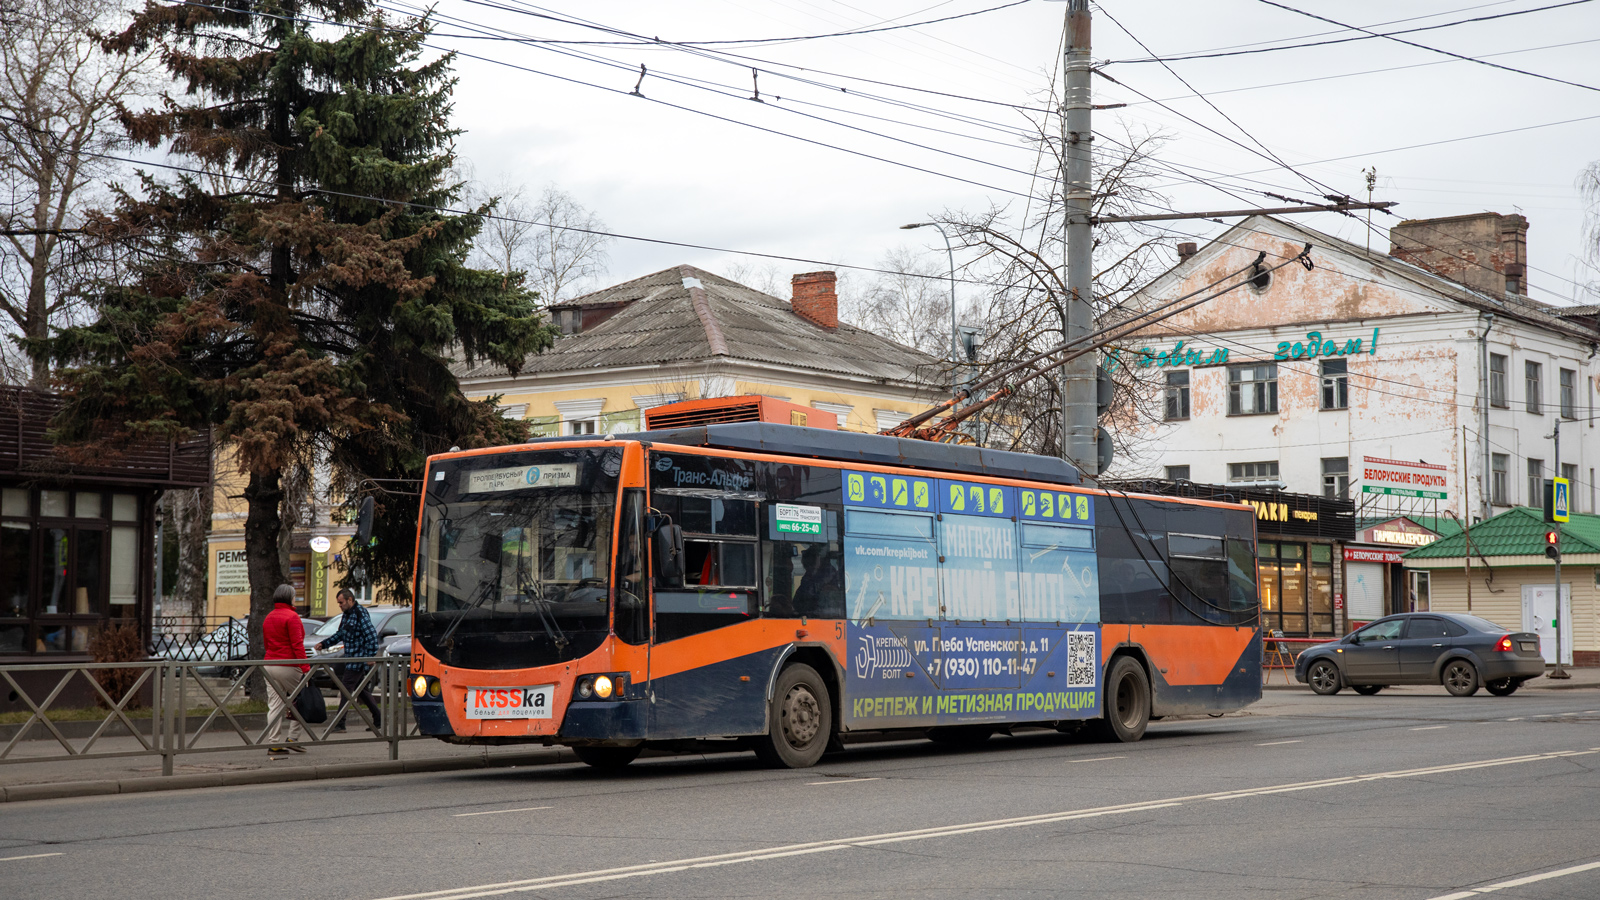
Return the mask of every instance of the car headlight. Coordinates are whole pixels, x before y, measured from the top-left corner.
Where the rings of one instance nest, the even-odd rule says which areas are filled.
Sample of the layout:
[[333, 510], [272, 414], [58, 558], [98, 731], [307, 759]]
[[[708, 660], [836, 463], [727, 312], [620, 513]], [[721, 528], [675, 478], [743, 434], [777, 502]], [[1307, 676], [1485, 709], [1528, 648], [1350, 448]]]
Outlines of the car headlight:
[[593, 682], [594, 686], [593, 690], [601, 699], [607, 699], [611, 697], [614, 686], [611, 678], [605, 675], [600, 675]]
[[424, 676], [418, 674], [413, 681], [412, 687], [414, 695], [418, 698], [425, 696], [428, 691], [429, 685], [428, 679]]

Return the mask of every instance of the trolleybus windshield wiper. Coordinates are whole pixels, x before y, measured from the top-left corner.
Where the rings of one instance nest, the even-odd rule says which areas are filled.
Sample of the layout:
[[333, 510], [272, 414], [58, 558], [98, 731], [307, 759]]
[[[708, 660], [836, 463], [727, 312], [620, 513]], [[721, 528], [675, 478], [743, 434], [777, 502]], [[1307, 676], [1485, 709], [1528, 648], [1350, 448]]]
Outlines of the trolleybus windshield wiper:
[[526, 571], [519, 566], [518, 571], [519, 588], [524, 594], [532, 596], [536, 602], [534, 607], [538, 613], [540, 622], [547, 634], [555, 645], [558, 651], [564, 651], [568, 641], [560, 627], [549, 610], [549, 603], [535, 581], [529, 578]]

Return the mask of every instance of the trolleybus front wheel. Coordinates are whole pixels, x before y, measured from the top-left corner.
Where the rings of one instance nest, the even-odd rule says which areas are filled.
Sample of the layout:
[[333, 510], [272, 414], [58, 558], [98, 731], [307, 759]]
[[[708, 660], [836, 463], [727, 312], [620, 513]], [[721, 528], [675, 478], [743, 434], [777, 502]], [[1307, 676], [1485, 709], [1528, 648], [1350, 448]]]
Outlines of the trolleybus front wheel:
[[775, 687], [768, 716], [769, 733], [753, 742], [758, 759], [772, 767], [803, 768], [814, 766], [826, 750], [832, 731], [832, 707], [827, 688], [819, 674], [810, 665], [795, 663], [782, 671]]
[[1141, 739], [1150, 720], [1151, 696], [1149, 681], [1142, 666], [1131, 656], [1117, 657], [1107, 670], [1103, 698], [1105, 718], [1099, 722], [1097, 727], [1104, 739], [1125, 742], [1134, 742]]

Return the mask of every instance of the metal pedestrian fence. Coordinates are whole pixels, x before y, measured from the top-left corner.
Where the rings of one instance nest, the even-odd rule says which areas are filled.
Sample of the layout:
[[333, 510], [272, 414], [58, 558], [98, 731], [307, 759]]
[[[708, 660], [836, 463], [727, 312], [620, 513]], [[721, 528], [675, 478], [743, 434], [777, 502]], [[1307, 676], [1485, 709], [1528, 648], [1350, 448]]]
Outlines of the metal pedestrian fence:
[[[216, 671], [216, 661], [159, 659], [145, 662], [0, 665], [0, 685], [12, 692], [31, 714], [19, 727], [1, 726], [0, 764], [145, 756], [161, 756], [163, 775], [172, 775], [175, 759], [186, 754], [266, 750], [281, 743], [270, 739], [277, 724], [268, 717], [234, 709], [252, 698], [248, 686], [254, 681], [259, 692], [279, 690], [264, 668], [285, 665], [285, 660], [229, 660], [230, 679], [202, 675], [200, 670]], [[408, 656], [292, 660], [310, 666], [285, 699], [284, 712], [298, 722], [308, 738], [307, 745], [387, 744], [388, 759], [398, 760], [400, 742], [424, 738], [410, 719], [406, 687]], [[291, 700], [304, 689], [333, 692], [325, 722], [307, 723]], [[83, 697], [85, 682], [100, 706], [85, 720], [82, 707], [73, 707], [74, 722], [59, 721], [67, 697]], [[364, 677], [352, 687], [339, 678], [340, 667], [350, 663], [368, 663]], [[376, 727], [359, 697], [364, 689], [370, 690], [381, 720]], [[49, 690], [26, 690], [23, 682], [50, 685]], [[341, 720], [349, 724], [347, 733], [333, 731]], [[108, 739], [132, 737], [117, 747]], [[149, 715], [142, 713], [144, 700], [149, 701]]]

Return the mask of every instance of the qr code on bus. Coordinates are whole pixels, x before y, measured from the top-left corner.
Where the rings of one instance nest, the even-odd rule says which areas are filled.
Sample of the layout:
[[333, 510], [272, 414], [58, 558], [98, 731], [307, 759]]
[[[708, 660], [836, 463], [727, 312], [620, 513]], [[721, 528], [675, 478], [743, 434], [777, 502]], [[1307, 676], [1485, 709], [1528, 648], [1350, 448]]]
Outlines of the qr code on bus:
[[1093, 687], [1096, 683], [1096, 634], [1090, 631], [1068, 632], [1067, 687]]

